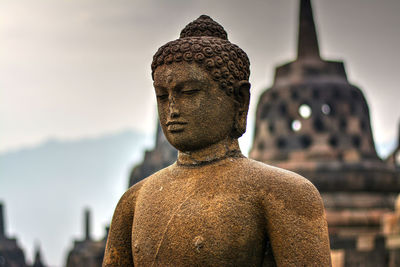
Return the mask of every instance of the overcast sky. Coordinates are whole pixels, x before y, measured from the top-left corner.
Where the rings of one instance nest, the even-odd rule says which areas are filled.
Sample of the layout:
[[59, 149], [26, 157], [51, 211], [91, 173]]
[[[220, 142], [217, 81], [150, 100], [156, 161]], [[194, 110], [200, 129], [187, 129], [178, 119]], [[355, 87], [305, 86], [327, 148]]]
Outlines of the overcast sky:
[[[150, 72], [151, 59], [158, 47], [178, 37], [182, 27], [202, 14], [207, 14], [225, 27], [230, 41], [240, 46], [249, 55], [251, 66], [252, 100], [249, 115], [249, 131], [243, 138], [242, 144], [247, 150], [251, 143], [256, 105], [260, 94], [267, 88], [271, 86], [275, 67], [296, 58], [298, 0], [261, 0], [257, 1], [227, 0], [220, 1], [158, 0], [1, 0], [0, 5], [0, 153], [28, 146], [36, 145], [50, 138], [73, 139], [101, 135], [131, 128], [152, 135], [156, 124], [156, 107]], [[362, 89], [369, 104], [375, 141], [379, 144], [389, 143], [396, 139], [400, 115], [399, 65], [400, 61], [400, 0], [314, 0], [313, 4], [322, 57], [332, 60], [344, 60], [350, 82]]]
[[[251, 65], [252, 100], [249, 119], [252, 123], [258, 97], [265, 88], [271, 85], [275, 66], [295, 58], [298, 0], [225, 1], [141, 0], [86, 0], [82, 1], [28, 0], [1, 0], [0, 8], [0, 152], [38, 143], [50, 138], [77, 138], [114, 132], [129, 128], [152, 133], [155, 127], [156, 109], [150, 74], [152, 56], [160, 45], [177, 38], [182, 28], [201, 14], [208, 14], [225, 27], [232, 42], [237, 44], [249, 54]], [[363, 90], [370, 106], [374, 135], [378, 143], [387, 142], [396, 138], [400, 112], [399, 68], [400, 56], [400, 0], [373, 0], [319, 0], [313, 2], [322, 56], [326, 58], [345, 61], [349, 80]], [[248, 133], [244, 138], [250, 143], [252, 136]]]

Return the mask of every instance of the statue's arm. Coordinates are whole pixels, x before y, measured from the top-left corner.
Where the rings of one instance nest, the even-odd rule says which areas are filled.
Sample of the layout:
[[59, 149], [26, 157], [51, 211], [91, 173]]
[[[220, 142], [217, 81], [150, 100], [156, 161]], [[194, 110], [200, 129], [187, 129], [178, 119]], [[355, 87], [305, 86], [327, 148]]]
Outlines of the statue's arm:
[[132, 228], [136, 198], [138, 191], [137, 184], [128, 190], [120, 199], [114, 212], [108, 236], [105, 253], [102, 267], [130, 266], [133, 266], [132, 248], [131, 245]]
[[318, 191], [308, 180], [293, 173], [285, 173], [281, 181], [277, 179], [276, 183], [271, 184], [270, 189], [264, 198], [265, 213], [267, 224], [267, 231], [270, 240], [275, 261], [278, 266], [331, 266], [330, 250], [329, 245], [329, 238], [323, 203]]

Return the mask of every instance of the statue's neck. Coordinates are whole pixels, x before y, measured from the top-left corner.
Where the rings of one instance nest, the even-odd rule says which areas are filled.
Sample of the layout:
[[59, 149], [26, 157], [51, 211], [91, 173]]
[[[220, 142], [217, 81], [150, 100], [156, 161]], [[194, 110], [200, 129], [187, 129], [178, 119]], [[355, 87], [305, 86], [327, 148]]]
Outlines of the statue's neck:
[[208, 164], [224, 159], [232, 157], [244, 157], [241, 152], [237, 139], [228, 138], [219, 142], [198, 150], [185, 152], [178, 151], [178, 155], [177, 164], [183, 166], [199, 166]]

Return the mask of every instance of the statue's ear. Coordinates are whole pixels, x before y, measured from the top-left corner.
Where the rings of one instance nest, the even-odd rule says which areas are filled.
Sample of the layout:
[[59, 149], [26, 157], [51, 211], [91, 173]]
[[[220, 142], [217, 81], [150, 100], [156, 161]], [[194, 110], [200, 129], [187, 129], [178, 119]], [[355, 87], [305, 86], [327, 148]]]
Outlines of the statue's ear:
[[233, 132], [233, 134], [235, 138], [239, 138], [246, 130], [247, 117], [249, 105], [250, 97], [250, 88], [251, 86], [249, 82], [245, 80], [241, 80], [243, 81], [238, 82], [236, 86], [236, 91], [235, 98], [237, 102], [237, 107], [235, 117], [235, 122]]
[[240, 109], [245, 109], [247, 113], [250, 99], [250, 88], [251, 86], [249, 82], [245, 80], [238, 82], [238, 93], [236, 96], [237, 101], [239, 102]]

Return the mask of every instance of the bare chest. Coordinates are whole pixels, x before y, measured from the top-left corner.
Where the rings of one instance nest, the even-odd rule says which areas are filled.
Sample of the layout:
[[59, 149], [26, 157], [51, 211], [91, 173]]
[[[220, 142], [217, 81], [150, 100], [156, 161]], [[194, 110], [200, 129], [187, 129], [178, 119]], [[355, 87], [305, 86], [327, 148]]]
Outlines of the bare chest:
[[213, 177], [209, 181], [196, 179], [177, 179], [172, 182], [156, 184], [146, 189], [137, 200], [132, 231], [132, 247], [135, 264], [142, 266], [160, 265], [190, 266], [197, 265], [208, 266], [213, 265], [226, 266], [235, 265], [256, 266], [261, 264], [263, 258], [266, 237], [264, 219], [255, 195], [238, 185], [225, 182], [217, 177]]

